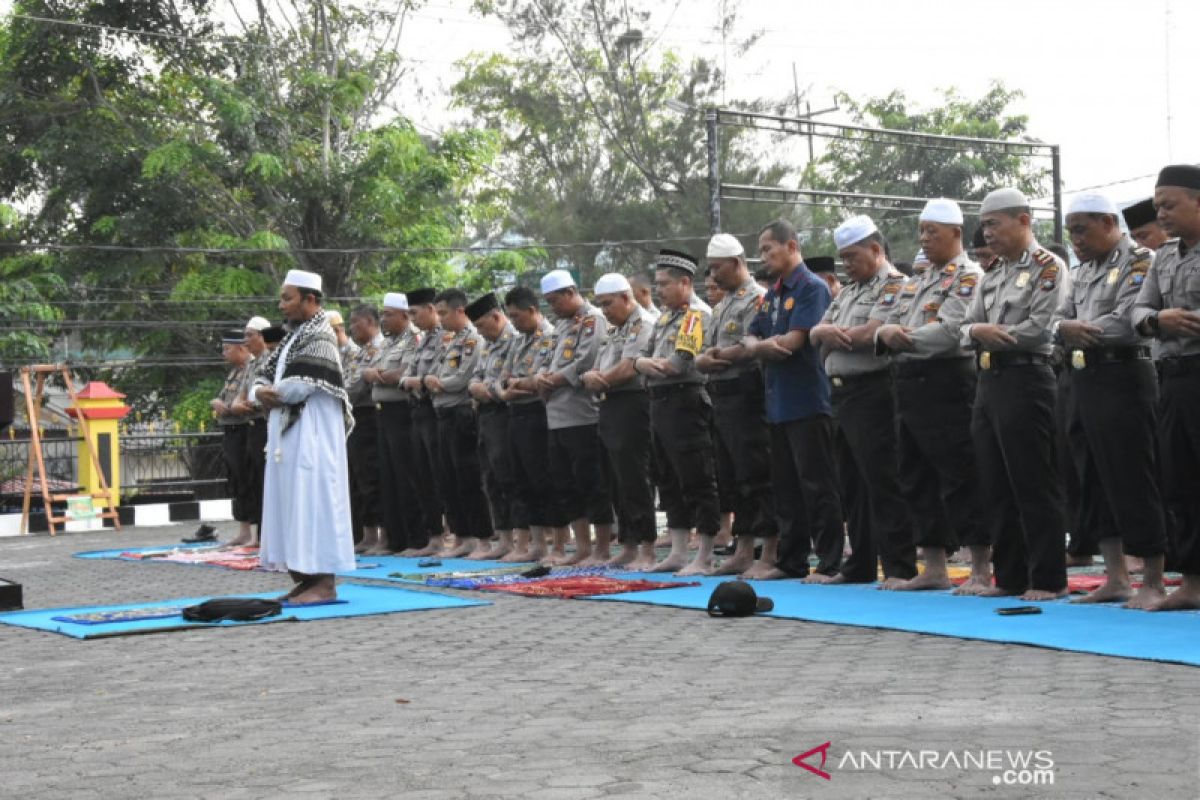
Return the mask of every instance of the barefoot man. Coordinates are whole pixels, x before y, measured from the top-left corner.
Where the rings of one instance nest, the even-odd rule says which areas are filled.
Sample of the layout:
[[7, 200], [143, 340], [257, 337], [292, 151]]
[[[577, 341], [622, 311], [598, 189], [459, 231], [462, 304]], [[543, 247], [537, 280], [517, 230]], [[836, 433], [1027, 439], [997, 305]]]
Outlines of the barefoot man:
[[966, 256], [963, 245], [961, 208], [954, 201], [940, 198], [929, 201], [918, 218], [919, 240], [927, 263], [904, 283], [898, 294], [883, 295], [876, 309], [886, 314], [886, 323], [876, 332], [876, 352], [891, 355], [896, 400], [900, 483], [914, 520], [915, 542], [926, 566], [924, 572], [898, 588], [908, 590], [948, 589], [952, 585], [947, 570], [947, 557], [961, 545], [970, 549], [972, 570], [968, 585], [985, 589], [992, 587], [989, 537], [979, 511], [977, 470], [970, 431], [971, 405], [975, 393], [976, 369], [970, 350], [960, 342], [960, 327], [983, 270]]
[[1200, 168], [1190, 165], [1167, 166], [1160, 173], [1153, 197], [1159, 220], [1169, 235], [1176, 237], [1160, 247], [1142, 286], [1134, 307], [1133, 320], [1139, 333], [1152, 337], [1161, 376], [1158, 435], [1164, 502], [1169, 522], [1173, 567], [1184, 574], [1181, 588], [1150, 606], [1151, 610], [1200, 609], [1200, 429], [1200, 418], [1195, 410], [1200, 393], [1200, 199]]
[[267, 457], [263, 509], [261, 563], [266, 569], [287, 570], [297, 585], [284, 597], [293, 604], [328, 602], [336, 598], [335, 573], [355, 569], [347, 468], [346, 437], [353, 424], [349, 402], [345, 392], [336, 339], [322, 308], [322, 278], [317, 274], [294, 269], [287, 274], [280, 295], [279, 308], [292, 329], [258, 373], [250, 397], [269, 409]]

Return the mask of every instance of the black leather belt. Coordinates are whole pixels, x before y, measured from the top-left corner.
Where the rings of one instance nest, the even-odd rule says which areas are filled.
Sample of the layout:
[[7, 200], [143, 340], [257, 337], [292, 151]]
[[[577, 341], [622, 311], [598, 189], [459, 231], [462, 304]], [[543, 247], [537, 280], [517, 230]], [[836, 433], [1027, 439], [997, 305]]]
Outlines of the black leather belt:
[[1043, 354], [1013, 351], [981, 351], [977, 354], [976, 362], [979, 369], [987, 371], [1007, 367], [1037, 365], [1051, 365], [1051, 356]]
[[693, 391], [697, 391], [703, 388], [703, 384], [688, 382], [683, 383], [675, 383], [657, 386], [647, 386], [647, 393], [651, 399], [659, 399], [683, 392]]
[[830, 376], [829, 380], [832, 387], [836, 389], [848, 388], [857, 385], [889, 378], [891, 373], [886, 369], [882, 369], [857, 375], [843, 376]]
[[1072, 370], [1081, 370], [1101, 364], [1150, 359], [1150, 348], [1143, 346], [1113, 346], [1105, 347], [1070, 350], [1067, 357], [1067, 362]]
[[895, 378], [902, 379], [925, 377], [934, 374], [944, 372], [953, 372], [974, 367], [972, 359], [960, 357], [949, 357], [945, 358], [921, 359], [898, 361], [892, 364], [892, 373]]
[[1161, 377], [1168, 377], [1181, 376], [1200, 372], [1200, 355], [1192, 355], [1190, 356], [1166, 357], [1157, 360], [1156, 366]]

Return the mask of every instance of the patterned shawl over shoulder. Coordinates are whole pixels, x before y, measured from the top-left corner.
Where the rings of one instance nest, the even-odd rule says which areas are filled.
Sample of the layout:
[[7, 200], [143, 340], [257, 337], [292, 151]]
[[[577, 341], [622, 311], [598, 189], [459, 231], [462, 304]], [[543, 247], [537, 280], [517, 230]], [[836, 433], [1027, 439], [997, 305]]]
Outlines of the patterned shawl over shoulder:
[[[310, 384], [341, 402], [347, 434], [353, 427], [353, 418], [349, 399], [345, 390], [340, 357], [336, 337], [323, 309], [320, 309], [316, 315], [290, 332], [258, 370], [255, 380], [256, 385], [272, 385], [281, 353], [288, 349], [282, 379], [296, 379]], [[282, 431], [287, 431], [299, 418], [304, 408], [302, 404], [282, 406]]]

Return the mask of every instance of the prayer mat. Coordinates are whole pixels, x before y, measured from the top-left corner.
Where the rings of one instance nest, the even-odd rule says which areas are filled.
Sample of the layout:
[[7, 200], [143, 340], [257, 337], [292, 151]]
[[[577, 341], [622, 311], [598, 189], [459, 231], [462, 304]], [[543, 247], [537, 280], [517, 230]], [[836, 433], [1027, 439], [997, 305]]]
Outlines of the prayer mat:
[[[79, 639], [90, 639], [201, 628], [267, 624], [277, 622], [297, 622], [422, 610], [443, 609], [490, 605], [487, 601], [467, 599], [426, 591], [415, 591], [392, 587], [343, 583], [338, 586], [338, 601], [318, 605], [286, 606], [282, 614], [261, 620], [212, 623], [187, 622], [180, 614], [183, 608], [212, 598], [204, 597], [175, 599], [153, 603], [108, 606], [27, 610], [0, 614], [0, 624], [4, 624], [52, 632]], [[243, 596], [270, 598], [279, 597], [279, 591]], [[173, 616], [157, 616], [167, 608], [178, 609]], [[139, 616], [153, 612], [154, 617]]]
[[338, 573], [342, 577], [361, 579], [365, 578], [377, 580], [407, 582], [422, 582], [422, 576], [441, 573], [472, 572], [519, 567], [529, 569], [531, 563], [507, 562], [484, 560], [472, 560], [457, 558], [441, 558], [439, 566], [419, 567], [418, 563], [427, 559], [423, 558], [391, 556], [368, 556], [360, 559], [355, 570]]
[[[775, 581], [750, 581], [758, 595], [774, 600], [774, 611], [756, 616], [885, 629], [994, 642], [1029, 645], [1069, 651], [1200, 666], [1200, 611], [1142, 612], [1111, 604], [1077, 605], [1064, 600], [1027, 604], [1016, 598], [953, 597], [949, 591], [893, 592], [879, 590], [875, 585], [812, 585], [793, 580]], [[705, 610], [713, 588], [728, 577], [705, 577], [694, 580], [695, 586], [582, 598], [599, 602], [622, 602]], [[1032, 615], [1000, 616], [995, 609], [1035, 604], [1043, 613]], [[739, 624], [737, 620], [715, 620], [710, 624]], [[646, 575], [625, 573], [638, 579]]]
[[569, 599], [677, 588], [681, 586], [700, 586], [698, 582], [657, 581], [640, 579], [621, 578], [598, 575], [559, 577], [551, 576], [508, 583], [485, 584], [478, 587], [481, 591], [502, 592], [529, 597], [546, 597]]
[[[257, 547], [240, 547], [225, 549], [219, 544], [204, 543], [189, 545], [174, 545], [167, 547], [129, 548], [125, 549], [92, 551], [76, 553], [75, 557], [87, 559], [104, 559], [156, 563], [167, 563], [216, 567], [241, 571], [260, 570], [259, 551]], [[374, 568], [380, 566], [373, 562], [359, 562], [363, 569]]]
[[519, 565], [500, 568], [477, 570], [425, 573], [392, 573], [388, 577], [399, 581], [433, 585], [435, 581], [477, 578], [519, 574], [528, 570], [529, 565]]

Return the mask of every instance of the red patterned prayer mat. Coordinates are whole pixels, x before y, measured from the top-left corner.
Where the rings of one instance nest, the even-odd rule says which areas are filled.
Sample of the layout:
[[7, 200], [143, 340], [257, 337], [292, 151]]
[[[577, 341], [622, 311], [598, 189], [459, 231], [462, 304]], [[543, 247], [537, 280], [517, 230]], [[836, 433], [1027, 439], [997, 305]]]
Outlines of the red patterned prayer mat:
[[[1081, 573], [1069, 572], [1067, 581], [1068, 591], [1074, 594], [1084, 594], [1089, 593], [1099, 588], [1105, 583], [1106, 577], [1103, 572], [1095, 573]], [[1181, 584], [1181, 578], [1169, 576], [1164, 579], [1165, 586], [1177, 586]], [[951, 577], [952, 584], [959, 585], [965, 582], [967, 577]], [[1132, 587], [1138, 589], [1142, 587], [1142, 581], [1134, 579], [1131, 583]]]
[[119, 558], [126, 559], [168, 561], [176, 563], [208, 565], [243, 571], [251, 571], [259, 568], [258, 547], [238, 547], [226, 550], [222, 549], [180, 549], [168, 551], [144, 552], [124, 552]]
[[557, 578], [550, 577], [533, 581], [518, 583], [482, 585], [478, 588], [484, 591], [494, 591], [533, 597], [549, 597], [567, 599], [590, 596], [673, 588], [688, 586], [699, 586], [700, 582], [676, 582], [627, 579], [593, 575]]

